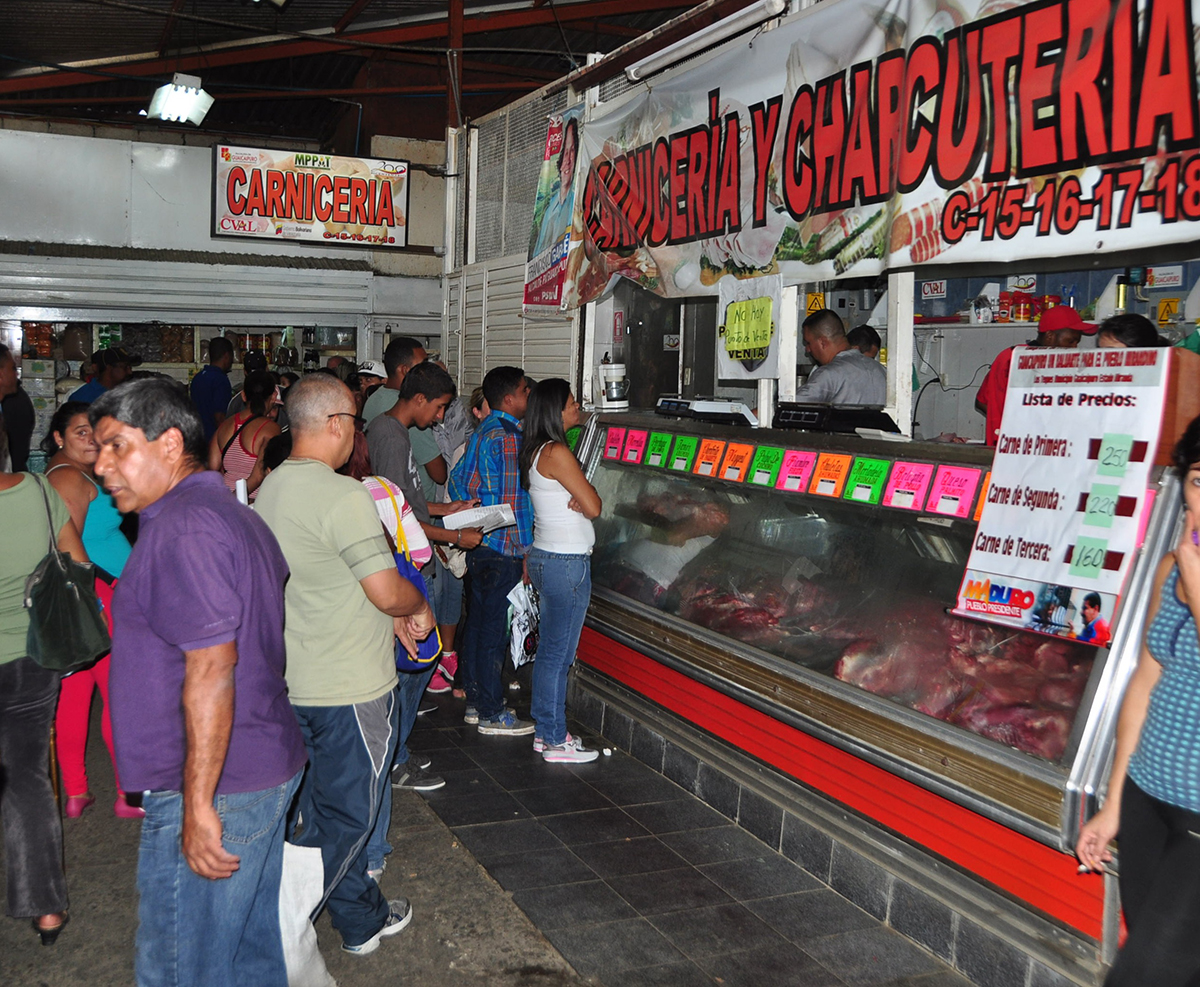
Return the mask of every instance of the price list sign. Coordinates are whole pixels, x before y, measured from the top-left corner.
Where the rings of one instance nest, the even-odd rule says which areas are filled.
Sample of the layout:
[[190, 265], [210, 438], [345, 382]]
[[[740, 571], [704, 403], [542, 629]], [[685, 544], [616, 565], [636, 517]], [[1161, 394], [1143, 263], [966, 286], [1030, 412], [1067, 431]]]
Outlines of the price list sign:
[[676, 437], [668, 464], [670, 469], [683, 472], [690, 472], [699, 444], [699, 438], [692, 436], [681, 436]]
[[870, 504], [879, 504], [890, 465], [888, 460], [868, 458], [856, 458], [852, 467], [845, 486], [844, 499]]
[[763, 486], [774, 487], [782, 465], [785, 450], [779, 447], [759, 446], [752, 461], [747, 478], [750, 483]]
[[672, 440], [672, 435], [668, 433], [651, 433], [647, 441], [644, 464], [655, 467], [663, 467], [666, 463]]
[[934, 475], [935, 468], [933, 464], [897, 461], [892, 469], [886, 485], [882, 502], [884, 506], [919, 511], [923, 508], [926, 496]]
[[627, 434], [621, 461], [627, 463], [641, 463], [648, 439], [648, 431], [630, 429]]
[[853, 456], [823, 453], [819, 455], [809, 489], [810, 493], [822, 496], [841, 498], [853, 460]]
[[776, 484], [776, 489], [795, 492], [803, 492], [807, 490], [817, 459], [817, 454], [812, 452], [793, 450], [788, 450], [784, 453]]
[[1158, 440], [1170, 355], [1169, 348], [1073, 350], [1019, 347], [1014, 351], [1007, 400], [995, 456], [956, 610], [965, 615], [1087, 641], [1096, 633], [1082, 613], [1085, 598], [1095, 593], [1101, 600], [1098, 614], [1089, 606], [1093, 620], [1110, 621], [1139, 542], [1151, 462]]
[[608, 427], [604, 449], [603, 458], [608, 459], [620, 459], [624, 445], [626, 434], [626, 429], [615, 427]]
[[724, 480], [739, 482], [744, 482], [754, 451], [754, 445], [731, 443], [727, 448], [725, 456], [720, 468], [719, 477]]
[[716, 475], [725, 446], [725, 442], [721, 440], [705, 439], [700, 442], [694, 473], [701, 476], [712, 477]]

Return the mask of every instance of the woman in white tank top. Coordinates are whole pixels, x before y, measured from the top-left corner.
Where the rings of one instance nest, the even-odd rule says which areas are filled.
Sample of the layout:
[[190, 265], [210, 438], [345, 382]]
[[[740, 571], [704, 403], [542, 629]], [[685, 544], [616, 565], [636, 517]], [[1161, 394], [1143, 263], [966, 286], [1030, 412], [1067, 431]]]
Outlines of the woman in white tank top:
[[531, 391], [523, 427], [523, 446], [520, 458], [522, 483], [529, 490], [534, 516], [533, 548], [527, 558], [528, 575], [540, 595], [539, 646], [534, 664], [531, 714], [536, 723], [534, 750], [541, 751], [546, 762], [583, 763], [597, 759], [597, 751], [587, 749], [566, 731], [565, 709], [567, 676], [574, 659], [591, 593], [590, 553], [595, 540], [591, 520], [600, 514], [601, 501], [566, 442], [565, 432], [579, 423], [580, 409], [567, 381], [556, 377], [540, 381]]

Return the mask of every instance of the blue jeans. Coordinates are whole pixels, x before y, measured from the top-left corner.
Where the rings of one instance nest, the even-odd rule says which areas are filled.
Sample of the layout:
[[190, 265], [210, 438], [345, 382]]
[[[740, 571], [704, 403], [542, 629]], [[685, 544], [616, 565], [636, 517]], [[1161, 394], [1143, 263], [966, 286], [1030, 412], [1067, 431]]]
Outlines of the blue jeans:
[[332, 923], [347, 945], [360, 945], [378, 932], [386, 922], [390, 908], [376, 883], [367, 874], [366, 846], [386, 793], [390, 793], [389, 772], [398, 734], [399, 706], [394, 689], [375, 700], [348, 706], [293, 706], [309, 754], [309, 766], [301, 786], [297, 806], [301, 828], [293, 843], [321, 848], [325, 878], [324, 895], [313, 916], [328, 906]]
[[[414, 672], [398, 671], [399, 717], [398, 745], [392, 761], [392, 767], [406, 764], [410, 755], [406, 742], [415, 723], [420, 701], [437, 665], [435, 660], [426, 671]], [[392, 812], [392, 793], [389, 780], [384, 786], [381, 808], [367, 844], [367, 865], [370, 870], [382, 869], [384, 858], [394, 850], [387, 840]]]
[[138, 987], [184, 987], [203, 984], [207, 987], [236, 987], [247, 984], [286, 987], [287, 977], [280, 934], [278, 901], [282, 865], [285, 822], [301, 773], [286, 782], [268, 790], [217, 796], [213, 802], [222, 822], [222, 846], [240, 858], [238, 870], [229, 878], [212, 880], [198, 876], [189, 868], [180, 849], [183, 803], [181, 792], [162, 791], [145, 794], [138, 867], [139, 923], [136, 939], [135, 976]]
[[591, 593], [590, 556], [585, 554], [557, 554], [534, 548], [528, 558], [528, 570], [531, 582], [540, 595], [538, 648], [533, 670], [531, 714], [537, 725], [537, 733], [547, 745], [563, 743], [567, 735], [565, 707], [568, 672], [574, 660]]
[[462, 580], [445, 567], [435, 558], [421, 570], [427, 586], [430, 603], [439, 626], [456, 625], [462, 617], [462, 601], [463, 589]]
[[523, 577], [522, 558], [506, 556], [482, 545], [467, 553], [468, 571], [471, 577], [470, 604], [460, 658], [468, 705], [477, 708], [481, 721], [499, 716], [505, 710], [501, 672], [508, 645], [506, 630], [508, 606], [507, 594]]

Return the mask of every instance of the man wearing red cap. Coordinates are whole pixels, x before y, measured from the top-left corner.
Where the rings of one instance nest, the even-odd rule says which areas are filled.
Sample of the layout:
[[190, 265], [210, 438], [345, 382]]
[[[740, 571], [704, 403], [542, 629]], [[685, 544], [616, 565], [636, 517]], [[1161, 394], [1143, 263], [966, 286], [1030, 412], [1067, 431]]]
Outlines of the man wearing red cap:
[[[1009, 347], [996, 356], [976, 395], [976, 408], [986, 416], [986, 444], [993, 447], [997, 444], [1004, 408], [1014, 347]], [[1050, 348], [1076, 348], [1083, 335], [1094, 335], [1097, 331], [1097, 325], [1083, 322], [1075, 309], [1068, 306], [1057, 306], [1044, 311], [1037, 325], [1038, 337], [1027, 345]]]

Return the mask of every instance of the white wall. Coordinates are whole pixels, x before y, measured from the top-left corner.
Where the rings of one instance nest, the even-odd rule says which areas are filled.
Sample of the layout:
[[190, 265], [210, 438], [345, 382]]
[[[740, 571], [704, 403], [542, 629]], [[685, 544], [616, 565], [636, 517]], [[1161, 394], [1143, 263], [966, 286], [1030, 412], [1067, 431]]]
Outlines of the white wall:
[[370, 260], [370, 252], [344, 248], [300, 245], [294, 242], [250, 241], [211, 238], [211, 149], [0, 130], [0, 239], [120, 247]]

